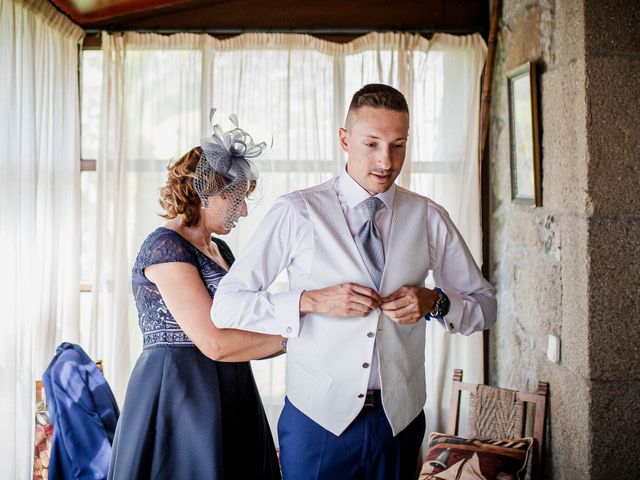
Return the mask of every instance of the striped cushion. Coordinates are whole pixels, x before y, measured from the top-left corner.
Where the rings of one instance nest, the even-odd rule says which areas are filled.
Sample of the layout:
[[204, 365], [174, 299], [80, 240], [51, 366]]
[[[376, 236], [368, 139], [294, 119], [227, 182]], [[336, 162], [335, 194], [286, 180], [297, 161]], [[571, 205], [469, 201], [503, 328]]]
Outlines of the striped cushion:
[[533, 438], [526, 438], [503, 440], [486, 440], [472, 439], [435, 433], [430, 433], [428, 444], [429, 448], [421, 471], [420, 480], [440, 479], [445, 480], [521, 480], [525, 477], [529, 452], [533, 443]]

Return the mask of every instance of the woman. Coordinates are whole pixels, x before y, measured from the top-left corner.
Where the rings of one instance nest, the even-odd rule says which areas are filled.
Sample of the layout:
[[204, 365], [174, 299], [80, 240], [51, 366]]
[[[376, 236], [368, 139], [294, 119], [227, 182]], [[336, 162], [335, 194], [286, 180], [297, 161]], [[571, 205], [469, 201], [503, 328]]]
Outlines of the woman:
[[225, 133], [216, 125], [213, 135], [170, 166], [166, 186], [161, 190], [160, 203], [166, 212], [167, 223], [150, 234], [141, 247], [133, 271], [132, 285], [144, 341], [143, 351], [133, 370], [115, 437], [109, 475], [113, 479], [280, 479], [280, 472], [273, 440], [248, 361], [282, 353], [285, 344], [282, 337], [241, 331], [216, 329], [210, 317], [211, 304], [218, 284], [235, 259], [226, 243], [211, 234], [227, 234], [241, 217], [247, 215], [246, 197], [255, 187], [257, 177], [253, 160], [265, 148], [264, 144], [254, 145], [251, 137], [238, 128]]

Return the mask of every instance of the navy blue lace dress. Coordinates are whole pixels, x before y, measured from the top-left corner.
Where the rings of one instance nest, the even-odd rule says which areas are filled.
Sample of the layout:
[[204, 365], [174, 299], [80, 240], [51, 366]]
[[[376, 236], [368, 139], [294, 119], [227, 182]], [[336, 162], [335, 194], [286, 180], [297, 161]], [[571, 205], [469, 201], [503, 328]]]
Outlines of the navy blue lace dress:
[[[195, 265], [212, 298], [225, 271], [176, 232], [162, 227], [153, 232], [143, 243], [133, 269], [132, 284], [144, 341], [143, 351], [132, 372], [115, 436], [108, 478], [125, 480], [140, 479], [281, 479], [280, 471], [271, 433], [250, 367], [248, 362], [231, 363], [214, 361], [204, 356], [180, 328], [168, 310], [155, 285], [144, 276], [144, 269], [150, 265], [169, 262], [183, 262]], [[225, 242], [214, 238], [222, 255], [231, 264], [234, 257]]]

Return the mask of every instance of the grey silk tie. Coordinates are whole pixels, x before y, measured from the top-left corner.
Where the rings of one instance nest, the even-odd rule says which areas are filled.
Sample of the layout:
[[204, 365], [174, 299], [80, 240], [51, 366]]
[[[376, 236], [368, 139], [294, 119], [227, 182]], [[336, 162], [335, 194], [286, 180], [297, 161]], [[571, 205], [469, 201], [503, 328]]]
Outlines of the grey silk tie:
[[380, 233], [373, 220], [376, 212], [382, 205], [382, 201], [376, 197], [369, 197], [357, 206], [363, 211], [366, 220], [354, 238], [357, 247], [375, 285], [379, 289], [385, 261], [383, 245]]

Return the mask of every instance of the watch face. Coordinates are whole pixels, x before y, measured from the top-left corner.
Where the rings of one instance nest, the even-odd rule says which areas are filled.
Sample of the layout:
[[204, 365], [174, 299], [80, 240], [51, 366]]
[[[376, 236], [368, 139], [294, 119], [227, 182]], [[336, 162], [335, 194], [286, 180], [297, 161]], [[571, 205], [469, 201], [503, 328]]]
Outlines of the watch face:
[[448, 314], [450, 307], [450, 301], [446, 295], [443, 295], [442, 300], [442, 315], [443, 317]]
[[440, 289], [436, 287], [435, 291], [438, 293], [439, 297], [435, 305], [436, 312], [436, 317], [441, 319], [448, 314], [450, 307], [450, 301], [447, 295]]

